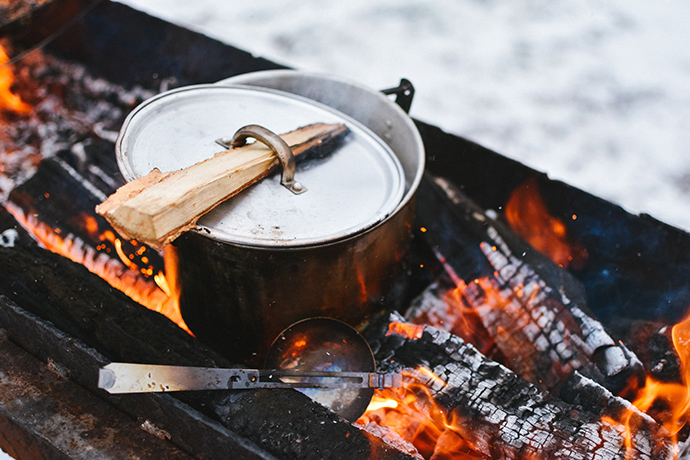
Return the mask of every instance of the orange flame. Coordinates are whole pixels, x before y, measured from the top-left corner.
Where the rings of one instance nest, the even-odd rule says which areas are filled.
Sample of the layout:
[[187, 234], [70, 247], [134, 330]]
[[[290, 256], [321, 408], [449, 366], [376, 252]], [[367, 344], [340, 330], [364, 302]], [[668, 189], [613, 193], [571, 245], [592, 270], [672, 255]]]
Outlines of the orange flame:
[[550, 215], [539, 193], [536, 179], [532, 177], [514, 190], [505, 207], [505, 217], [512, 230], [524, 239], [537, 250], [546, 255], [555, 263], [563, 267], [573, 266], [575, 268], [582, 267], [587, 257], [586, 249], [580, 248], [569, 244], [566, 233], [566, 225], [560, 220]]
[[[677, 447], [678, 439], [678, 434], [690, 419], [690, 314], [672, 328], [672, 337], [675, 349], [680, 361], [681, 376], [681, 382], [662, 382], [650, 376], [646, 378], [645, 386], [639, 390], [633, 403], [638, 409], [653, 416], [662, 426], [673, 445]], [[631, 414], [627, 414], [621, 422], [626, 434], [626, 446], [630, 443], [630, 434], [634, 428], [630, 422]]]
[[4, 111], [13, 112], [22, 115], [26, 115], [32, 111], [32, 106], [26, 103], [17, 95], [12, 92], [11, 89], [14, 82], [14, 77], [13, 72], [9, 64], [9, 57], [4, 48], [0, 44], [0, 111]]
[[448, 416], [443, 409], [434, 402], [430, 388], [442, 388], [445, 383], [426, 368], [421, 367], [413, 371], [404, 372], [404, 386], [400, 388], [377, 390], [366, 412], [356, 423], [363, 426], [374, 424], [387, 427], [403, 439], [413, 445], [421, 456], [427, 459], [488, 459], [489, 457], [475, 448], [463, 435], [461, 423]]
[[[644, 386], [638, 390], [635, 398], [632, 404], [639, 410], [652, 416], [662, 427], [658, 434], [670, 442], [676, 456], [678, 452], [678, 434], [687, 424], [690, 418], [690, 314], [672, 328], [672, 338], [675, 349], [680, 362], [680, 376], [681, 382], [662, 382], [648, 375]], [[637, 428], [633, 410], [628, 410], [617, 420], [603, 416], [602, 421], [616, 427], [624, 438], [627, 453], [626, 460], [633, 460], [635, 456], [632, 448], [633, 436]]]
[[[167, 278], [161, 273], [155, 276], [153, 282], [140, 274], [140, 269], [130, 261], [128, 257], [122, 252], [121, 241], [110, 231], [103, 232], [102, 239], [112, 239], [116, 246], [121, 262], [92, 247], [73, 235], [62, 236], [59, 229], [54, 229], [31, 215], [27, 215], [18, 207], [8, 203], [6, 209], [29, 231], [33, 234], [37, 241], [47, 249], [85, 266], [88, 270], [102, 278], [115, 288], [121, 291], [134, 300], [149, 309], [164, 315], [180, 327], [191, 334], [180, 314], [176, 293], [169, 286], [169, 279], [172, 275]], [[93, 223], [87, 218], [85, 225], [93, 230]], [[166, 260], [166, 271], [169, 266]]]
[[[455, 281], [455, 288], [447, 290], [441, 294], [442, 303], [438, 305], [431, 311], [425, 311], [413, 320], [415, 324], [427, 324], [452, 333], [460, 337], [467, 342], [472, 344], [481, 352], [486, 355], [495, 347], [495, 340], [490, 336], [481, 319], [480, 311], [487, 308], [502, 309], [505, 305], [505, 300], [501, 298], [495, 290], [490, 288], [486, 279], [477, 279], [468, 284], [458, 277]], [[486, 295], [481, 306], [471, 305], [468, 301], [467, 291], [473, 289], [475, 284], [481, 286]]]
[[415, 325], [407, 323], [397, 322], [391, 322], [388, 329], [386, 335], [396, 334], [400, 335], [408, 339], [413, 339], [415, 340], [421, 338], [423, 333], [424, 325]]

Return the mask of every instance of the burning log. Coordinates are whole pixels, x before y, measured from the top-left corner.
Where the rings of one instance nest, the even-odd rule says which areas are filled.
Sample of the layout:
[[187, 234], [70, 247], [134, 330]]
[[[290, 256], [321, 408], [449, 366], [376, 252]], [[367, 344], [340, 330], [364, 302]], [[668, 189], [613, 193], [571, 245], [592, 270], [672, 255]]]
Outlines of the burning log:
[[677, 460], [689, 460], [690, 458], [690, 444], [686, 441], [680, 450], [680, 451], [676, 459]]
[[639, 377], [643, 367], [637, 357], [621, 343], [614, 340], [601, 324], [588, 313], [581, 286], [576, 280], [514, 235], [497, 221], [492, 219], [461, 192], [448, 183], [440, 180], [424, 180], [419, 192], [426, 204], [418, 210], [418, 222], [425, 230], [424, 237], [437, 253], [446, 273], [445, 280], [423, 293], [405, 315], [414, 322], [432, 321], [433, 325], [452, 330], [455, 334], [463, 335], [458, 329], [472, 321], [494, 342], [496, 347], [505, 358], [502, 362], [527, 380], [557, 393], [561, 383], [575, 370], [603, 385], [615, 393], [624, 388], [631, 376]]
[[629, 401], [625, 399], [614, 395], [608, 390], [599, 384], [575, 371], [568, 378], [564, 383], [559, 394], [559, 398], [568, 403], [581, 407], [587, 408], [587, 411], [600, 417], [607, 417], [610, 419], [620, 421], [635, 417], [636, 420], [655, 425], [656, 421], [649, 415], [641, 411]]
[[[167, 286], [163, 275], [164, 263], [159, 253], [133, 241], [129, 241], [118, 237], [105, 219], [92, 213], [97, 203], [124, 181], [117, 173], [108, 184], [99, 179], [106, 172], [118, 171], [113, 160], [103, 161], [107, 151], [112, 158], [112, 148], [106, 151], [105, 145], [95, 144], [86, 148], [82, 155], [87, 157], [91, 167], [75, 165], [75, 155], [70, 152], [62, 152], [41, 162], [33, 176], [11, 191], [7, 208], [23, 226], [30, 229], [34, 236], [44, 247], [83, 265], [138, 302], [153, 310], [164, 313], [182, 327], [186, 327], [174, 302], [164, 290]], [[90, 171], [97, 170], [99, 175]]]
[[[267, 175], [280, 163], [271, 150], [258, 142], [247, 146], [223, 151], [204, 161], [183, 169], [164, 174], [156, 168], [146, 176], [126, 184], [96, 208], [97, 212], [105, 217], [119, 233], [129, 239], [134, 239], [159, 249], [175, 239], [182, 233], [194, 227], [198, 218], [226, 200]], [[294, 155], [311, 156], [316, 149], [323, 152], [339, 142], [347, 133], [347, 127], [339, 125], [315, 124], [281, 135]]]
[[[221, 423], [224, 431], [213, 436], [235, 436], [225, 442], [239, 457], [284, 458], [410, 458], [386, 446], [378, 439], [358, 429], [300, 393], [292, 390], [255, 390], [200, 392], [177, 395], [157, 395], [160, 399], [148, 399], [138, 395], [108, 396], [96, 389], [97, 370], [103, 363], [83, 352], [82, 348], [94, 347], [105, 355], [101, 360], [215, 367], [232, 365], [162, 316], [143, 308], [79, 265], [38, 247], [10, 215], [0, 208], [0, 232], [8, 242], [0, 251], [0, 264], [4, 268], [0, 281], [0, 293], [41, 319], [31, 326], [10, 327], [28, 320], [7, 302], [0, 302], [0, 326], [6, 328], [11, 339], [27, 345], [44, 359], [51, 358], [64, 365], [81, 384], [135, 417], [143, 416], [151, 419], [155, 425], [171, 434], [173, 442], [188, 451], [193, 450], [195, 443], [206, 445], [212, 442], [197, 433], [195, 438], [184, 434], [194, 432], [199, 421], [181, 422], [178, 418], [183, 405], [196, 409], [186, 416], [204, 420], [202, 414]], [[61, 330], [51, 338], [35, 330], [45, 319]], [[74, 349], [75, 342], [85, 344], [79, 351]]]
[[474, 450], [489, 458], [514, 458], [547, 459], [558, 458], [581, 459], [595, 458], [600, 459], [672, 459], [671, 449], [662, 436], [664, 432], [651, 418], [641, 415], [630, 416], [635, 419], [629, 427], [624, 427], [614, 417], [602, 418], [578, 406], [566, 404], [519, 377], [503, 366], [482, 356], [475, 348], [456, 336], [429, 326], [416, 326], [409, 324], [396, 329], [396, 321], [403, 319], [392, 315], [365, 331], [382, 369], [408, 372], [411, 379], [426, 387], [434, 402], [440, 406], [445, 418], [452, 421], [448, 430], [472, 446]]

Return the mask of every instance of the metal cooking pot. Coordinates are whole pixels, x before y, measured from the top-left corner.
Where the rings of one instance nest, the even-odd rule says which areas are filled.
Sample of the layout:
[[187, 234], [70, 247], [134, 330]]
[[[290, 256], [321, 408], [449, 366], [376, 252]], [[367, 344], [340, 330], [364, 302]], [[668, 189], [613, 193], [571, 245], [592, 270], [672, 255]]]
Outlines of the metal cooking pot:
[[290, 324], [309, 317], [332, 317], [357, 327], [378, 306], [390, 299], [390, 290], [401, 269], [411, 236], [415, 192], [424, 168], [423, 142], [409, 116], [385, 95], [353, 83], [331, 77], [292, 71], [268, 71], [232, 78], [215, 84], [181, 88], [156, 96], [135, 109], [125, 121], [115, 148], [119, 165], [127, 181], [143, 176], [156, 166], [164, 172], [188, 166], [221, 150], [214, 142], [246, 124], [258, 124], [280, 134], [312, 122], [345, 123], [351, 132], [344, 146], [327, 158], [297, 168], [296, 177], [309, 191], [295, 196], [279, 185], [280, 176], [266, 178], [199, 219], [196, 230], [184, 234], [172, 244], [174, 257], [165, 261], [176, 260], [176, 281], [182, 317], [197, 337], [237, 362], [253, 366], [261, 362], [273, 339]]

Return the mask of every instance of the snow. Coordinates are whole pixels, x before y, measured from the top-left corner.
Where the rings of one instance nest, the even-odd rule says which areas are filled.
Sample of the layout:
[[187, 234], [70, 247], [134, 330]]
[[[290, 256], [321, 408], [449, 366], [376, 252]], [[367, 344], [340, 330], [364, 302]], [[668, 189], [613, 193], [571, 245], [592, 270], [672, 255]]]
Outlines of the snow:
[[402, 76], [411, 80], [417, 91], [410, 115], [474, 141], [585, 190], [619, 204], [634, 213], [645, 212], [678, 227], [690, 230], [690, 49], [688, 28], [684, 23], [690, 12], [690, 4], [679, 0], [583, 0], [576, 2], [537, 0], [514, 2], [506, 0], [438, 1], [400, 0], [395, 2], [355, 0], [347, 2], [323, 2], [319, 0], [266, 0], [259, 2], [223, 2], [219, 0], [121, 0], [135, 8], [198, 31], [258, 55], [298, 69], [325, 72], [353, 79], [374, 88], [394, 87]]

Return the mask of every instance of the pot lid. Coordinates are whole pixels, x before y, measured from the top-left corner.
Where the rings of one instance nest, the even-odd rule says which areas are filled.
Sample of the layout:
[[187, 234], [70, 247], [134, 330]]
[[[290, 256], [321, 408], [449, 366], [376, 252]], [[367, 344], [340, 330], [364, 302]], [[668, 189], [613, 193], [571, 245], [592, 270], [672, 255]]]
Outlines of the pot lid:
[[220, 241], [252, 246], [275, 247], [307, 246], [329, 242], [362, 232], [382, 221], [394, 211], [403, 197], [405, 183], [402, 166], [390, 148], [362, 124], [332, 108], [299, 96], [265, 88], [237, 86], [197, 85], [170, 90], [142, 103], [126, 118], [116, 145], [117, 162], [123, 175], [128, 181], [145, 176], [155, 167], [165, 172], [181, 169], [206, 159], [223, 150], [215, 140], [233, 135], [240, 127], [250, 124], [258, 124], [276, 133], [281, 134], [312, 123], [344, 123], [351, 132], [335, 151], [323, 159], [309, 160], [297, 166], [295, 178], [307, 188], [307, 192], [297, 195], [280, 185], [280, 171], [269, 176], [218, 206], [198, 220], [196, 230]]

